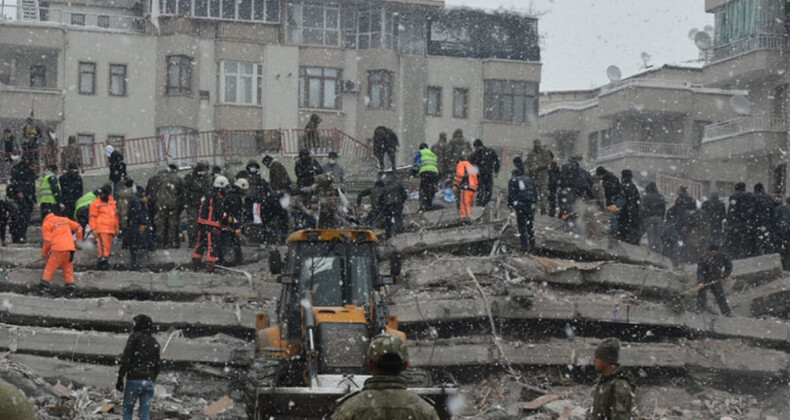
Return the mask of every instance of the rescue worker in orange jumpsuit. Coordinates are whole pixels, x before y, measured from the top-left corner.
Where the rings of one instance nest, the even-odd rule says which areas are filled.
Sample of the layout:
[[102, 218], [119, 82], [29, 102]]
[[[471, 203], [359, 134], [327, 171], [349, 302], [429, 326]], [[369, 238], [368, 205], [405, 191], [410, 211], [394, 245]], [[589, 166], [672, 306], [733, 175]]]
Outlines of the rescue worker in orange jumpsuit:
[[464, 158], [457, 161], [454, 185], [454, 191], [459, 200], [460, 218], [463, 223], [471, 223], [471, 207], [474, 202], [476, 193], [478, 188], [478, 181], [477, 168]]
[[[74, 270], [73, 259], [75, 250], [80, 248], [79, 244], [83, 239], [83, 231], [79, 223], [65, 217], [58, 216], [59, 209], [47, 214], [42, 223], [43, 246], [41, 252], [42, 257], [48, 257], [39, 287], [39, 294], [44, 295], [49, 293], [51, 281], [58, 268], [62, 269], [63, 276], [66, 289], [66, 297], [74, 297]], [[76, 235], [76, 244], [73, 235]]]
[[119, 232], [119, 222], [117, 216], [116, 203], [111, 194], [111, 187], [109, 184], [104, 186], [100, 189], [98, 198], [90, 204], [89, 218], [89, 222], [93, 235], [97, 240], [98, 257], [97, 270], [110, 270], [109, 259], [114, 238]]
[[227, 178], [221, 175], [216, 177], [213, 183], [213, 188], [206, 193], [202, 199], [197, 221], [198, 225], [198, 234], [196, 246], [193, 253], [192, 263], [195, 269], [200, 269], [204, 253], [206, 254], [207, 268], [207, 272], [213, 272], [215, 264], [216, 264], [222, 251], [221, 236], [221, 232], [224, 226], [228, 225], [228, 215], [225, 209], [225, 189], [229, 187], [229, 182]]

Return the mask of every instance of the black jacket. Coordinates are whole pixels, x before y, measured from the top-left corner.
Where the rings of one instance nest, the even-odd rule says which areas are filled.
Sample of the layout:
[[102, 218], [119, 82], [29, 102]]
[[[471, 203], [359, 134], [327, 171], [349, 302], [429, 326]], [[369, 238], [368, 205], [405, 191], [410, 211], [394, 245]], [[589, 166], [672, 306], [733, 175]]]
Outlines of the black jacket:
[[155, 381], [160, 371], [160, 345], [149, 332], [134, 332], [130, 335], [121, 358], [119, 373], [119, 380], [127, 379], [125, 380], [148, 380]]
[[109, 177], [110, 181], [115, 183], [119, 182], [123, 178], [127, 178], [127, 170], [123, 155], [116, 150], [111, 153], [109, 160], [109, 167], [110, 173]]
[[732, 263], [729, 257], [723, 252], [719, 251], [714, 257], [707, 253], [698, 264], [697, 274], [698, 282], [701, 283], [706, 283], [729, 277], [732, 271]]
[[217, 188], [211, 188], [203, 198], [198, 216], [199, 220], [198, 223], [201, 224], [210, 225], [217, 228], [226, 221], [227, 216], [225, 208], [225, 198], [222, 192]]
[[618, 178], [614, 174], [609, 171], [606, 171], [602, 178], [602, 186], [603, 188], [606, 206], [610, 206], [616, 204], [617, 200], [621, 198], [624, 198], [623, 193], [623, 187]]
[[315, 183], [315, 176], [324, 173], [323, 169], [319, 163], [312, 157], [308, 160], [300, 159], [295, 163], [295, 171], [297, 178], [297, 187], [300, 188], [311, 186]]
[[471, 155], [469, 161], [479, 169], [479, 176], [486, 177], [491, 177], [499, 172], [500, 168], [500, 159], [495, 150], [487, 147], [484, 147], [479, 150], [475, 150]]
[[588, 172], [577, 163], [579, 162], [572, 160], [562, 166], [560, 173], [560, 180], [559, 185], [561, 189], [570, 189], [578, 197], [584, 199], [592, 199], [594, 196], [592, 186], [592, 178]]
[[83, 194], [83, 185], [82, 178], [79, 173], [74, 173], [68, 172], [60, 177], [61, 198], [63, 203], [76, 203]]
[[642, 200], [642, 218], [655, 217], [659, 217], [663, 220], [666, 213], [666, 201], [660, 193], [655, 192], [645, 194]]
[[225, 197], [225, 210], [230, 218], [231, 216], [234, 220], [233, 225], [235, 226], [240, 225], [243, 221], [245, 203], [244, 198], [246, 194], [234, 185]]
[[18, 212], [17, 208], [12, 200], [2, 199], [0, 202], [0, 239], [4, 239], [6, 234], [6, 230], [9, 224], [11, 224], [17, 216]]
[[754, 202], [752, 194], [742, 191], [737, 191], [729, 197], [729, 206], [727, 216], [728, 224], [734, 228], [743, 229], [749, 224], [754, 212]]
[[753, 193], [753, 211], [752, 226], [755, 228], [766, 228], [770, 227], [773, 219], [773, 214], [775, 203], [772, 197], [764, 192]]
[[688, 211], [692, 211], [696, 209], [696, 204], [694, 199], [687, 193], [682, 193], [678, 196], [676, 200], [675, 205]]
[[34, 203], [36, 202], [36, 183], [37, 177], [36, 173], [31, 170], [26, 162], [22, 161], [12, 167], [11, 176], [11, 183], [14, 187], [15, 191], [21, 192], [28, 200]]
[[394, 177], [387, 183], [378, 198], [378, 207], [383, 211], [395, 212], [402, 211], [403, 205], [408, 198], [408, 194], [402, 182]]
[[560, 177], [560, 169], [558, 164], [554, 161], [552, 161], [548, 171], [549, 183], [549, 189], [550, 193], [552, 192], [556, 192], [559, 183]]
[[702, 205], [702, 209], [708, 216], [712, 230], [719, 231], [722, 229], [722, 223], [725, 218], [727, 213], [725, 204], [716, 197], [712, 196], [711, 198], [705, 201]]

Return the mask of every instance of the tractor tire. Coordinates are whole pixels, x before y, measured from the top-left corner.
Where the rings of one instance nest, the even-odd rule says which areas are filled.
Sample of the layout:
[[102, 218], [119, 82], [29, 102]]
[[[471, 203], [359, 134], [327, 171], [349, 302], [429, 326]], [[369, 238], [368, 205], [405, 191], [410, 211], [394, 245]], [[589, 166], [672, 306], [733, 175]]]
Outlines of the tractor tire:
[[250, 367], [244, 382], [244, 398], [248, 420], [257, 420], [256, 413], [258, 398], [257, 390], [261, 387], [273, 387], [279, 385], [280, 376], [286, 365], [286, 361], [280, 358], [268, 357], [259, 357], [254, 360]]
[[405, 380], [408, 387], [413, 388], [427, 388], [432, 387], [433, 383], [431, 375], [428, 371], [422, 369], [409, 367], [408, 369], [401, 373], [401, 377]]

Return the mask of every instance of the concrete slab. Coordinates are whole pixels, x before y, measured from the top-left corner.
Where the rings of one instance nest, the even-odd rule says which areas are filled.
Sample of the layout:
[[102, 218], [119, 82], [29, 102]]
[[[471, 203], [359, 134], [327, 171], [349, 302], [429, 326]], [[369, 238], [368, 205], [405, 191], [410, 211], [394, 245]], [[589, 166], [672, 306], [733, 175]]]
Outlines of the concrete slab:
[[592, 283], [635, 290], [665, 294], [674, 292], [676, 293], [685, 290], [686, 284], [683, 278], [668, 270], [663, 270], [648, 266], [642, 266], [630, 264], [614, 263], [610, 263], [602, 266], [595, 270], [587, 271], [583, 272], [584, 283]]
[[747, 288], [747, 289], [731, 293], [728, 297], [730, 301], [733, 311], [743, 316], [771, 316], [784, 318], [786, 319], [790, 317], [790, 278], [785, 277], [768, 283]]
[[[122, 353], [128, 338], [126, 334], [103, 333], [62, 329], [34, 327], [22, 327], [0, 324], [0, 349], [22, 354], [35, 354], [49, 356], [62, 356], [71, 358], [102, 359], [117, 359]], [[163, 360], [175, 363], [192, 362], [227, 365], [245, 357], [251, 357], [253, 346], [245, 345], [240, 347], [221, 341], [211, 342], [207, 340], [188, 339], [176, 337], [167, 342], [167, 336], [157, 337], [162, 347], [161, 354]]]
[[404, 233], [396, 236], [389, 241], [397, 250], [405, 254], [415, 253], [429, 250], [433, 250], [472, 244], [495, 240], [500, 237], [499, 232], [503, 226], [494, 224], [474, 224], [472, 225], [440, 230], [424, 231], [409, 233]]
[[466, 269], [471, 270], [475, 276], [479, 276], [478, 280], [485, 284], [490, 281], [489, 276], [497, 273], [501, 273], [504, 268], [502, 265], [505, 259], [502, 255], [495, 257], [479, 257], [459, 258], [447, 257], [431, 262], [422, 259], [416, 264], [404, 267], [405, 283], [410, 286], [416, 288], [432, 286], [438, 286], [447, 284], [452, 285], [471, 281]]
[[624, 243], [607, 237], [594, 240], [588, 240], [574, 234], [544, 229], [536, 232], [538, 247], [554, 255], [570, 259], [599, 261], [603, 260], [616, 261], [633, 264], [651, 265], [662, 268], [671, 268], [672, 264], [670, 260], [662, 255], [655, 253], [644, 247]]
[[157, 325], [168, 327], [186, 327], [216, 329], [255, 329], [255, 315], [260, 312], [274, 313], [274, 302], [260, 302], [253, 304], [226, 304], [211, 302], [164, 302], [142, 301], [120, 301], [114, 298], [74, 299], [55, 299], [6, 293], [0, 293], [0, 321], [8, 323], [34, 325], [84, 326], [121, 328], [132, 325], [132, 319], [139, 314], [145, 314], [151, 317]]
[[23, 365], [38, 375], [47, 380], [58, 381], [67, 386], [72, 382], [76, 387], [89, 386], [110, 389], [114, 389], [118, 373], [118, 367], [68, 361], [52, 357], [45, 357], [23, 354], [11, 354], [6, 356], [13, 361]]

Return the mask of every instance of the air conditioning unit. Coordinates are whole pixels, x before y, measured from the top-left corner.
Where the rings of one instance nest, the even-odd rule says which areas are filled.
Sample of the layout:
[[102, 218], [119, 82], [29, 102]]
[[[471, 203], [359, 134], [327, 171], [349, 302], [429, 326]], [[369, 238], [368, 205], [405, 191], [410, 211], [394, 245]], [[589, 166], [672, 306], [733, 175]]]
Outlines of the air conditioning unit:
[[343, 89], [344, 93], [350, 93], [355, 94], [359, 92], [359, 87], [356, 81], [350, 80], [345, 80], [343, 83]]

